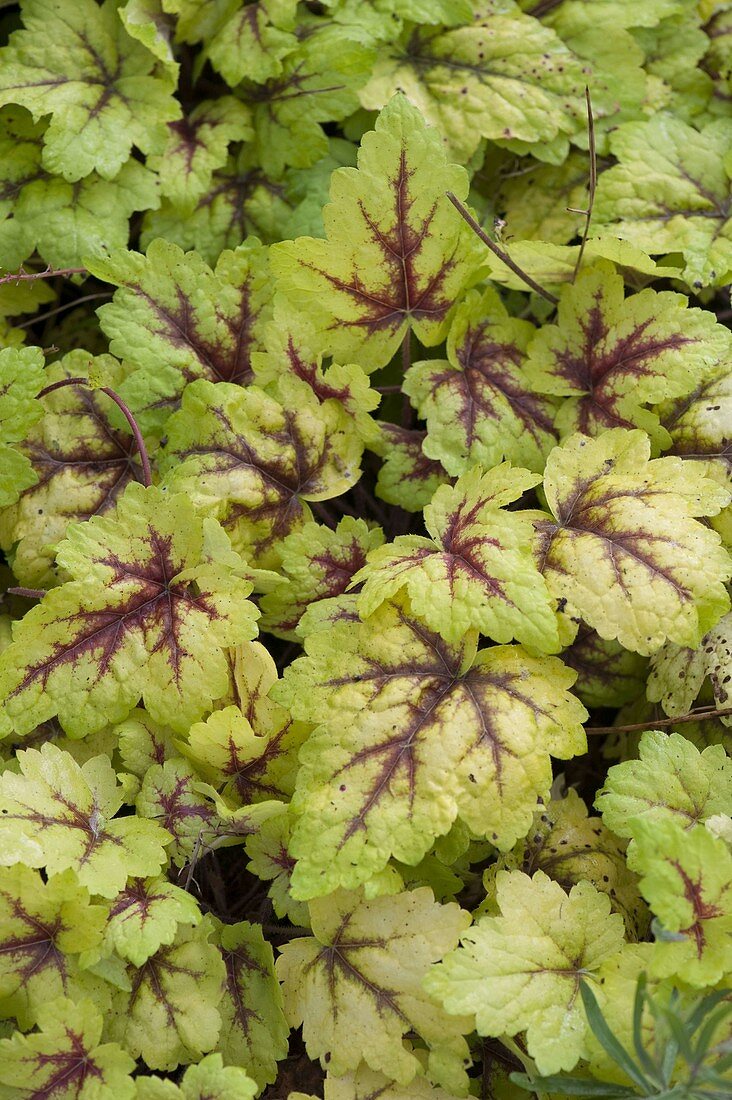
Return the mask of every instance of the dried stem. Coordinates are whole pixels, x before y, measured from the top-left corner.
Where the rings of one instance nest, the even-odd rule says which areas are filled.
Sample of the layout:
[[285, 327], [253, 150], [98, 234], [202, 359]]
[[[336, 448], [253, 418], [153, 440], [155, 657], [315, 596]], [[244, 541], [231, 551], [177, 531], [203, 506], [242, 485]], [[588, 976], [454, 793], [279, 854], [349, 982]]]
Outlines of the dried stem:
[[531, 289], [553, 305], [558, 304], [558, 298], [541, 286], [529, 275], [520, 268], [511, 257], [492, 240], [455, 195], [448, 191], [447, 196], [460, 215], [479, 238], [493, 253]]
[[623, 732], [633, 732], [642, 731], [712, 718], [726, 716], [732, 714], [732, 707], [720, 709], [711, 706], [695, 710], [675, 718], [653, 719], [638, 723], [612, 726], [586, 727], [585, 732], [589, 735], [599, 735]]
[[28, 588], [20, 586], [15, 587], [11, 587], [6, 590], [8, 594], [29, 599], [41, 599], [47, 594], [45, 590]]
[[[151, 468], [149, 457], [139, 426], [131, 410], [117, 393], [108, 387], [99, 387], [99, 391], [107, 395], [119, 408], [128, 422], [135, 440], [142, 468], [142, 482], [145, 487], [150, 487], [152, 483]], [[88, 380], [81, 377], [73, 377], [61, 380], [46, 387], [38, 395], [39, 399], [44, 397], [56, 390], [73, 385], [80, 385], [92, 388]]]
[[49, 265], [44, 271], [38, 272], [26, 272], [22, 266], [20, 268], [18, 272], [10, 273], [0, 277], [0, 286], [9, 283], [19, 283], [23, 281], [32, 281], [38, 279], [52, 278], [60, 276], [68, 276], [76, 274], [87, 274], [87, 269], [82, 267], [76, 268], [54, 269]]
[[17, 325], [18, 328], [27, 328], [38, 322], [46, 320], [60, 313], [90, 301], [99, 299], [112, 297], [112, 292], [97, 292], [97, 293], [86, 295], [73, 301], [65, 303], [53, 309], [34, 317]]
[[586, 210], [582, 211], [570, 211], [585, 214], [585, 223], [582, 238], [572, 278], [574, 284], [581, 266], [590, 228], [594, 204], [597, 179], [597, 165], [594, 120], [589, 87], [586, 86], [585, 91], [588, 127], [588, 145], [590, 162], [589, 167], [588, 202]]

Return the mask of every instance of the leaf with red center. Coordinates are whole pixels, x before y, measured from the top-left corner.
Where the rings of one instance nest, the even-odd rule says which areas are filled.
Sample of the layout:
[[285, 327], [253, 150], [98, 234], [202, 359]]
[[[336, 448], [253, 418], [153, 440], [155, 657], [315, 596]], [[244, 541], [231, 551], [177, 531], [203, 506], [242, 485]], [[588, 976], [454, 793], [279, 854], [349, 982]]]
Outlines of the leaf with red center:
[[225, 926], [216, 920], [212, 942], [217, 945], [226, 969], [225, 994], [218, 1007], [222, 1017], [222, 1028], [217, 1046], [226, 1064], [243, 1066], [256, 1081], [260, 1089], [275, 1081], [277, 1074], [277, 1063], [287, 1055], [289, 1029], [284, 1016], [281, 991], [275, 975], [272, 947], [264, 939], [261, 928], [246, 922]]
[[0, 864], [7, 866], [20, 862], [30, 867], [45, 868], [49, 876], [70, 869], [75, 871], [80, 885], [104, 897], [115, 897], [130, 875], [145, 876], [157, 873], [166, 860], [164, 847], [170, 839], [157, 823], [130, 816], [115, 817], [122, 805], [122, 792], [107, 756], [96, 756], [81, 766], [66, 752], [49, 743], [39, 749], [20, 750], [16, 755], [21, 774], [6, 771], [0, 775]]
[[404, 599], [385, 604], [363, 623], [339, 623], [311, 633], [306, 640], [307, 656], [291, 664], [275, 696], [287, 702], [302, 720], [322, 723], [304, 745], [292, 806], [296, 816], [289, 850], [298, 860], [291, 884], [296, 898], [319, 896], [340, 885], [351, 888], [383, 870], [391, 856], [412, 867], [459, 818], [472, 832], [506, 851], [528, 830], [539, 798], [547, 798], [552, 781], [551, 756], [567, 759], [586, 750], [582, 724], [586, 711], [568, 690], [575, 677], [558, 659], [532, 656], [520, 646], [498, 646], [477, 652], [477, 632], [469, 630], [452, 646], [427, 628]]
[[66, 996], [76, 1000], [89, 996], [103, 1009], [108, 992], [104, 982], [80, 968], [79, 954], [101, 945], [106, 915], [104, 907], [90, 904], [88, 891], [79, 885], [72, 870], [56, 875], [44, 882], [39, 872], [22, 865], [0, 869], [0, 1016], [15, 1017], [23, 1031], [35, 1024], [45, 1004], [58, 997]]
[[693, 986], [713, 986], [732, 970], [732, 853], [727, 845], [700, 824], [687, 831], [672, 820], [631, 821], [635, 847], [633, 866], [641, 873], [640, 888], [663, 930], [671, 935], [657, 938], [651, 963], [651, 972], [660, 977], [674, 976]]
[[287, 805], [281, 804], [279, 811], [267, 819], [256, 832], [245, 838], [244, 846], [249, 860], [247, 869], [265, 883], [270, 883], [268, 894], [278, 917], [288, 919], [294, 926], [307, 927], [309, 923], [308, 908], [306, 904], [293, 898], [290, 889], [291, 876], [296, 862], [288, 851], [293, 813]]
[[120, 250], [107, 259], [90, 262], [90, 268], [97, 277], [119, 287], [112, 302], [99, 308], [100, 323], [110, 342], [110, 350], [137, 368], [120, 391], [146, 427], [161, 430], [168, 415], [177, 407], [186, 384], [198, 378], [244, 384], [251, 380], [251, 354], [260, 344], [272, 294], [265, 249], [254, 240], [221, 254], [213, 271], [195, 252], [185, 253], [175, 245], [159, 238], [149, 245], [146, 255]]
[[314, 394], [288, 392], [284, 382], [282, 402], [254, 385], [244, 388], [201, 381], [187, 387], [181, 409], [168, 423], [168, 439], [163, 462], [168, 487], [187, 494], [193, 503], [214, 513], [229, 532], [235, 548], [251, 556], [257, 565], [268, 569], [279, 561], [279, 541], [311, 517], [306, 501], [326, 500], [344, 493], [359, 479], [363, 446], [350, 419], [337, 402], [329, 400], [322, 406]]
[[432, 347], [444, 338], [450, 311], [476, 267], [476, 248], [472, 234], [444, 195], [449, 189], [464, 200], [468, 189], [467, 173], [448, 161], [437, 132], [427, 129], [419, 112], [402, 96], [396, 96], [380, 114], [375, 131], [367, 133], [362, 140], [357, 169], [341, 168], [332, 175], [331, 204], [324, 211], [327, 240], [304, 237], [272, 246], [272, 266], [288, 301], [310, 317], [322, 339], [324, 347], [341, 361], [355, 360], [370, 372], [387, 364], [411, 326], [422, 343]]
[[648, 663], [643, 657], [625, 649], [615, 641], [602, 639], [594, 630], [581, 622], [576, 638], [561, 654], [563, 662], [577, 672], [578, 677], [573, 690], [587, 707], [620, 707], [637, 698], [644, 691], [648, 670]]
[[23, 490], [34, 484], [36, 475], [27, 457], [17, 444], [24, 439], [43, 416], [45, 407], [35, 398], [45, 384], [43, 353], [40, 348], [7, 348], [0, 350], [0, 507], [11, 505]]
[[298, 751], [307, 733], [307, 727], [292, 721], [286, 714], [280, 726], [263, 735], [256, 733], [238, 706], [231, 706], [215, 712], [204, 721], [194, 724], [190, 729], [187, 740], [178, 742], [179, 748], [193, 763], [200, 775], [222, 790], [223, 798], [239, 805], [247, 805], [273, 799], [288, 800], [294, 788]]
[[657, 414], [644, 406], [686, 394], [693, 389], [699, 372], [728, 358], [730, 349], [729, 332], [709, 313], [688, 307], [686, 296], [646, 289], [625, 299], [623, 280], [611, 264], [599, 262], [581, 272], [576, 282], [566, 287], [561, 294], [557, 324], [540, 328], [530, 345], [525, 377], [536, 392], [565, 397], [555, 420], [562, 435], [578, 430], [593, 436], [613, 427], [644, 428], [657, 446], [668, 447], [668, 435], [660, 426]]
[[152, 1070], [173, 1070], [179, 1065], [197, 1061], [216, 1046], [222, 1023], [219, 1007], [225, 978], [225, 968], [216, 945], [210, 943], [211, 925], [206, 917], [194, 928], [181, 926], [173, 943], [163, 946], [140, 967], [132, 964], [127, 968], [131, 989], [115, 992], [107, 1033], [136, 1057], [141, 1057]]
[[139, 968], [163, 946], [169, 945], [174, 941], [179, 925], [198, 925], [202, 916], [197, 902], [193, 896], [162, 877], [145, 879], [132, 877], [110, 905], [107, 922], [104, 947], [108, 953], [113, 951]]
[[729, 501], [729, 491], [705, 476], [700, 464], [671, 457], [649, 460], [650, 442], [646, 433], [617, 428], [594, 439], [577, 433], [550, 453], [543, 485], [554, 518], [535, 521], [539, 537], [538, 562], [550, 589], [568, 615], [582, 619], [604, 639], [617, 639], [624, 648], [648, 656], [667, 640], [694, 647], [730, 606], [724, 585], [732, 569], [719, 536], [693, 517], [717, 514]]
[[190, 860], [192, 864], [222, 844], [239, 843], [258, 827], [259, 823], [277, 811], [279, 803], [275, 801], [262, 802], [257, 805], [233, 809], [224, 802], [208, 784], [201, 782], [190, 764], [181, 757], [175, 757], [148, 769], [136, 800], [136, 807], [139, 817], [157, 822], [174, 838], [169, 850], [171, 861], [180, 867]]
[[474, 466], [453, 485], [439, 488], [424, 511], [425, 526], [432, 537], [402, 536], [370, 553], [368, 562], [353, 580], [365, 583], [358, 602], [360, 614], [368, 615], [401, 589], [406, 588], [415, 613], [450, 643], [457, 643], [469, 628], [476, 628], [497, 643], [515, 639], [550, 653], [560, 649], [556, 620], [547, 588], [533, 561], [532, 546], [534, 512], [508, 511], [504, 508], [541, 480], [538, 476], [505, 463], [486, 473]]
[[[22, 584], [32, 587], [49, 587], [62, 579], [54, 561], [54, 546], [65, 537], [69, 524], [104, 514], [114, 507], [128, 483], [140, 479], [140, 465], [135, 442], [129, 428], [108, 396], [85, 385], [64, 387], [43, 398], [43, 417], [17, 447], [30, 463], [34, 473], [34, 484], [25, 490], [16, 505], [2, 515], [2, 542], [6, 549], [13, 547], [13, 571]], [[109, 355], [94, 357], [77, 349], [50, 366], [45, 373], [44, 385], [73, 377], [87, 377], [96, 370], [104, 372], [105, 384], [118, 390], [129, 371]]]
[[[379, 431], [370, 414], [379, 405], [380, 395], [370, 387], [368, 377], [362, 368], [355, 363], [344, 365], [333, 363], [327, 369], [323, 369], [323, 355], [318, 338], [307, 318], [303, 316], [288, 317], [286, 322], [280, 318], [268, 328], [266, 352], [255, 352], [252, 357], [255, 379], [263, 388], [276, 382], [284, 377], [294, 380], [314, 393], [321, 403], [331, 399], [337, 400], [353, 419], [359, 433], [367, 444], [378, 439]], [[293, 386], [292, 391], [297, 393], [297, 386]]]
[[104, 1021], [103, 1015], [92, 1001], [85, 999], [76, 1002], [62, 997], [46, 1003], [39, 1012], [39, 1031], [26, 1035], [16, 1032], [12, 1037], [0, 1040], [0, 1064], [2, 1068], [1, 1095], [10, 1098], [21, 1097], [30, 1100], [82, 1100], [92, 1096], [97, 1100], [133, 1100], [136, 1088], [131, 1076], [135, 1066], [134, 1059], [116, 1042], [100, 1044]]
[[323, 1058], [334, 1075], [355, 1069], [361, 1061], [405, 1085], [422, 1069], [418, 1060], [402, 1041], [405, 1033], [414, 1031], [431, 1048], [470, 1030], [466, 1019], [449, 1017], [422, 988], [429, 966], [454, 947], [471, 918], [455, 904], [437, 904], [430, 889], [424, 887], [390, 896], [366, 900], [361, 892], [339, 891], [309, 904], [314, 936], [296, 939], [282, 947], [276, 970], [283, 987], [286, 1017], [292, 1027], [303, 1026], [303, 1035], [310, 1058]]
[[384, 460], [378, 474], [376, 493], [382, 500], [410, 512], [420, 511], [428, 504], [439, 487], [449, 482], [448, 474], [440, 462], [429, 458], [422, 449], [427, 435], [426, 431], [407, 429], [399, 425], [386, 422], [379, 422], [381, 438], [369, 447]]
[[214, 520], [202, 520], [187, 497], [130, 483], [113, 513], [71, 527], [56, 556], [73, 580], [49, 592], [17, 625], [13, 643], [0, 657], [0, 685], [6, 719], [22, 735], [56, 714], [66, 732], [79, 737], [126, 717], [142, 695], [151, 717], [184, 732], [228, 687], [228, 663], [223, 649], [254, 636], [256, 611], [246, 598], [252, 590], [242, 559], [221, 544], [229, 545]]
[[671, 437], [671, 452], [690, 459], [710, 460], [727, 473], [732, 467], [732, 374], [727, 360], [707, 365], [697, 372], [694, 387], [682, 397], [663, 402], [653, 411], [659, 415], [661, 424]]
[[556, 441], [553, 425], [555, 403], [532, 392], [524, 367], [528, 344], [535, 329], [527, 322], [510, 316], [495, 291], [490, 289], [483, 293], [471, 292], [457, 310], [448, 336], [447, 359], [428, 360], [414, 364], [407, 373], [403, 387], [427, 425], [427, 436], [423, 445], [425, 454], [440, 461], [450, 474], [458, 476], [477, 464], [490, 467], [505, 459], [541, 473], [549, 451]]
[[188, 117], [168, 124], [168, 142], [159, 159], [159, 177], [162, 196], [190, 209], [209, 189], [214, 171], [224, 166], [227, 160], [229, 143], [249, 140], [252, 135], [250, 114], [244, 103], [232, 96], [222, 96], [216, 100], [204, 100], [193, 109]]
[[265, 595], [261, 602], [262, 615], [261, 628], [282, 637], [297, 641], [297, 625], [304, 612], [317, 601], [340, 595], [348, 588], [354, 575], [365, 566], [368, 553], [384, 543], [384, 535], [380, 528], [370, 528], [364, 520], [345, 515], [334, 530], [315, 523], [308, 523], [299, 531], [295, 531], [284, 540], [281, 549], [281, 567], [283, 582], [272, 592]]

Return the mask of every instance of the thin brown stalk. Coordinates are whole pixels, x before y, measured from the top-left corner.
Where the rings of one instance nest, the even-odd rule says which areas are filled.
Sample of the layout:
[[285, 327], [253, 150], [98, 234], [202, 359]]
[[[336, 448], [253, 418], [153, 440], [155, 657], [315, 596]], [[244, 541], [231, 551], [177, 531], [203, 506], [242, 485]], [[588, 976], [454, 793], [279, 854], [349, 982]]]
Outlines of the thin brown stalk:
[[698, 709], [676, 718], [650, 719], [644, 722], [623, 725], [588, 727], [584, 731], [589, 735], [603, 735], [621, 732], [635, 732], [673, 726], [680, 724], [712, 718], [722, 717], [732, 714], [732, 707], [720, 709], [712, 707]]
[[447, 196], [460, 215], [479, 238], [493, 253], [531, 289], [553, 305], [558, 304], [558, 298], [541, 286], [527, 273], [522, 270], [508, 254], [495, 242], [490, 238], [479, 224], [472, 216], [467, 209], [453, 193], [448, 191]]
[[0, 286], [9, 283], [19, 283], [23, 281], [32, 281], [38, 279], [52, 278], [60, 276], [68, 276], [76, 274], [83, 274], [87, 273], [87, 269], [82, 267], [76, 268], [54, 269], [49, 265], [46, 269], [40, 272], [26, 272], [22, 266], [17, 272], [9, 273], [0, 278]]
[[594, 204], [597, 180], [597, 164], [594, 119], [589, 87], [585, 87], [588, 129], [589, 169], [588, 198], [587, 210], [581, 211], [571, 211], [584, 214], [585, 222], [581, 243], [572, 278], [574, 284], [581, 266], [590, 229]]

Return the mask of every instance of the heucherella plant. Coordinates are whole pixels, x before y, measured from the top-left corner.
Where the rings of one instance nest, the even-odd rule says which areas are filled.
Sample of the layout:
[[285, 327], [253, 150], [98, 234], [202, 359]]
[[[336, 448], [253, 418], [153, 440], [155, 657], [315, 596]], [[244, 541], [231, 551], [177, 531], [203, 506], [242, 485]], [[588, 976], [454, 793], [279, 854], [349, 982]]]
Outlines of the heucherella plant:
[[732, 191], [732, 7], [724, 0], [26, 0], [0, 3], [0, 1100], [507, 1100], [581, 1097], [726, 1100], [732, 1089]]

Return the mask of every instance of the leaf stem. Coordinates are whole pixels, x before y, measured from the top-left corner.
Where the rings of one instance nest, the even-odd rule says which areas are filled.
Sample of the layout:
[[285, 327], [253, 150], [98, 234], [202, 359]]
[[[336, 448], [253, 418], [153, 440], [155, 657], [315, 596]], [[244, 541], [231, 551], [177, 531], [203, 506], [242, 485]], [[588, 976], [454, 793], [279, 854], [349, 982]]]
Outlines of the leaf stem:
[[20, 586], [15, 587], [11, 587], [6, 590], [8, 594], [29, 599], [41, 599], [47, 594], [46, 590], [28, 588]]
[[732, 714], [732, 707], [720, 709], [713, 707], [704, 707], [675, 718], [651, 719], [645, 722], [624, 725], [589, 727], [585, 729], [587, 735], [599, 735], [620, 732], [634, 732], [676, 725], [710, 718], [727, 716]]
[[588, 126], [588, 145], [590, 162], [589, 167], [588, 202], [587, 208], [584, 212], [585, 218], [585, 223], [579, 251], [572, 278], [574, 284], [581, 266], [590, 228], [594, 204], [597, 179], [597, 164], [594, 120], [589, 86], [585, 86], [585, 92]]
[[531, 289], [553, 305], [557, 305], [559, 300], [556, 296], [542, 287], [529, 275], [520, 268], [511, 257], [492, 240], [460, 201], [452, 192], [448, 191], [447, 196], [460, 215], [479, 238], [493, 253]]
[[60, 313], [90, 301], [102, 298], [108, 298], [112, 297], [112, 292], [97, 292], [97, 293], [86, 295], [73, 301], [65, 303], [53, 309], [32, 318], [17, 325], [18, 328], [28, 328], [36, 323], [50, 318]]
[[32, 280], [87, 273], [87, 269], [82, 267], [76, 268], [54, 269], [49, 265], [44, 271], [38, 272], [26, 272], [22, 266], [19, 268], [18, 272], [10, 273], [0, 277], [0, 286], [9, 283], [18, 283], [24, 281], [32, 281]]
[[[100, 392], [106, 394], [118, 407], [126, 418], [134, 437], [142, 468], [142, 482], [145, 487], [150, 487], [152, 483], [151, 466], [148, 453], [138, 424], [132, 412], [119, 395], [109, 387], [99, 387]], [[93, 389], [88, 380], [81, 377], [73, 377], [61, 380], [46, 387], [38, 395], [39, 399], [44, 397], [56, 390], [73, 385], [82, 385]]]
[[[412, 337], [411, 328], [408, 328], [402, 342], [401, 350], [402, 354], [402, 367], [403, 377], [405, 377], [411, 366], [411, 339]], [[404, 394], [402, 405], [402, 415], [401, 419], [402, 425], [405, 429], [409, 429], [412, 425], [413, 421], [413, 411], [410, 400], [407, 394]]]

